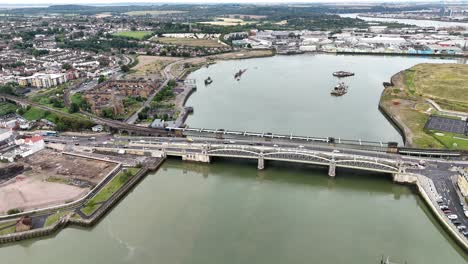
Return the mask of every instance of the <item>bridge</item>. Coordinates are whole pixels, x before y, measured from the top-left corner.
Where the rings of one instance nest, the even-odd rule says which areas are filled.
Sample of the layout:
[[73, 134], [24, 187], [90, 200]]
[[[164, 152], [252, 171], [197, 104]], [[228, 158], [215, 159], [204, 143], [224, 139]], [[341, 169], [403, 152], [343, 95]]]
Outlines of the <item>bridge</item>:
[[[336, 168], [346, 168], [393, 174], [404, 172], [406, 168], [412, 168], [417, 167], [418, 159], [409, 159], [403, 160], [400, 155], [368, 151], [350, 150], [342, 152], [334, 148], [325, 148], [311, 144], [300, 147], [288, 144], [282, 144], [278, 145], [274, 144], [250, 145], [244, 142], [240, 142], [236, 144], [226, 144], [222, 141], [218, 139], [195, 139], [191, 142], [187, 142], [182, 138], [167, 138], [163, 137], [149, 141], [134, 139], [127, 139], [131, 141], [119, 142], [119, 137], [111, 144], [108, 142], [99, 142], [93, 143], [88, 140], [80, 142], [76, 149], [89, 152], [96, 151], [110, 151], [116, 152], [124, 150], [128, 153], [139, 153], [140, 155], [163, 156], [170, 156], [181, 157], [182, 160], [209, 163], [212, 159], [217, 157], [256, 160], [258, 170], [264, 170], [266, 161], [278, 161], [307, 164], [319, 165], [328, 167], [328, 175], [334, 177], [336, 174]], [[56, 143], [60, 139], [50, 139]], [[59, 142], [71, 145], [71, 142]]]
[[307, 164], [321, 165], [329, 167], [328, 174], [333, 177], [335, 176], [337, 167], [363, 170], [387, 173], [396, 173], [403, 171], [405, 165], [410, 166], [410, 164], [401, 163], [395, 160], [364, 156], [353, 155], [330, 152], [314, 151], [306, 149], [281, 148], [277, 147], [254, 147], [246, 145], [221, 145], [201, 144], [203, 145], [169, 146], [163, 146], [162, 150], [164, 155], [175, 156], [180, 156], [183, 160], [203, 162], [210, 162], [212, 157], [251, 159], [258, 161], [258, 169], [262, 171], [265, 167], [265, 161], [269, 160], [276, 161], [282, 161]]
[[[93, 114], [82, 111], [80, 113], [83, 118], [87, 118], [95, 123], [108, 127], [110, 132], [137, 136], [160, 137], [170, 136], [175, 137], [185, 137], [205, 139], [207, 138], [243, 140], [248, 140], [254, 142], [262, 141], [267, 142], [290, 143], [307, 144], [311, 143], [324, 146], [332, 146], [336, 148], [348, 149], [346, 148], [365, 150], [380, 152], [398, 152], [402, 154], [416, 156], [451, 157], [467, 156], [467, 152], [431, 149], [422, 149], [399, 147], [396, 142], [389, 142], [348, 139], [328, 137], [299, 136], [291, 134], [276, 134], [268, 132], [254, 132], [217, 129], [178, 127], [169, 127], [165, 129], [140, 126], [119, 121], [99, 117]], [[4, 94], [0, 94], [0, 101], [9, 101], [14, 103], [23, 107], [30, 105], [38, 108], [72, 118], [76, 118], [76, 115], [67, 113], [60, 110], [33, 102], [27, 99], [11, 95]]]

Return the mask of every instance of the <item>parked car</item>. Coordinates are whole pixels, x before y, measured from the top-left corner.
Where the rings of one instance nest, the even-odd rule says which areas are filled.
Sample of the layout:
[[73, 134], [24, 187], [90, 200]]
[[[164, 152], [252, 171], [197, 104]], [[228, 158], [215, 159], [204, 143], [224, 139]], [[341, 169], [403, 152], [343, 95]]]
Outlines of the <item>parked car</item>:
[[460, 230], [465, 230], [466, 228], [466, 226], [464, 225], [461, 225], [457, 226], [457, 229]]
[[458, 216], [454, 214], [451, 214], [447, 216], [450, 220], [454, 220], [458, 219]]

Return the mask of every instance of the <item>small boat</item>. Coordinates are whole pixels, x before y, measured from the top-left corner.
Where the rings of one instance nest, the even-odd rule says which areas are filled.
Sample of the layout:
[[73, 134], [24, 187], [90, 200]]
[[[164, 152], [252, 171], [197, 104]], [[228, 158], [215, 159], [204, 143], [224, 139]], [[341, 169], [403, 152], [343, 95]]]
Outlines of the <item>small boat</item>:
[[205, 85], [208, 85], [212, 83], [214, 81], [210, 78], [212, 77], [208, 77], [208, 78], [204, 80]]
[[346, 77], [352, 76], [356, 75], [352, 72], [340, 71], [336, 71], [338, 72], [335, 72], [334, 71], [333, 76], [341, 78]]
[[339, 84], [334, 87], [330, 93], [335, 96], [341, 96], [347, 93], [348, 89], [348, 87], [344, 82], [340, 82]]
[[245, 73], [247, 69], [245, 69], [241, 70], [243, 69], [239, 70], [239, 71], [235, 73], [234, 78], [238, 80], [240, 80], [240, 76], [241, 77], [243, 73]]

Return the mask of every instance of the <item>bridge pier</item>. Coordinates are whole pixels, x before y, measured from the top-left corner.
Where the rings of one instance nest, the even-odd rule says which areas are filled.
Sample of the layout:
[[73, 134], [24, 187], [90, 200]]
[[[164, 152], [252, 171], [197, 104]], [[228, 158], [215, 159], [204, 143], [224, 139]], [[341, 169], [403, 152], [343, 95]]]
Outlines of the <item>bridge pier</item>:
[[329, 164], [329, 168], [328, 175], [331, 177], [335, 177], [336, 175], [336, 163], [334, 159], [332, 159]]
[[258, 162], [258, 170], [263, 170], [264, 168], [264, 158], [262, 154], [260, 157], [259, 155]]

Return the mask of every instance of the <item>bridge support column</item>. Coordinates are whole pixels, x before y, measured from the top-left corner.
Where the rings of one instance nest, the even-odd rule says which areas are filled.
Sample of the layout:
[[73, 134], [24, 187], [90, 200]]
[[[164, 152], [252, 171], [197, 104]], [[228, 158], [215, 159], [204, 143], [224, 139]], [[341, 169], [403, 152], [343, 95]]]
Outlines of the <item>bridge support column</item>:
[[258, 162], [258, 170], [263, 170], [264, 168], [264, 158], [262, 154], [260, 157], [259, 155]]
[[335, 177], [336, 175], [336, 163], [334, 159], [333, 159], [330, 161], [328, 174], [330, 177]]

